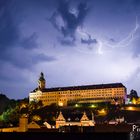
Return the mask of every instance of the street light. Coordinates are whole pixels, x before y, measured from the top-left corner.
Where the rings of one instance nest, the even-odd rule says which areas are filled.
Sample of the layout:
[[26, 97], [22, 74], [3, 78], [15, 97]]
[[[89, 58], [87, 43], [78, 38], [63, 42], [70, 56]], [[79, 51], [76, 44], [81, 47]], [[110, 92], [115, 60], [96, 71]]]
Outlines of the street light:
[[93, 108], [97, 107], [93, 104], [90, 106]]

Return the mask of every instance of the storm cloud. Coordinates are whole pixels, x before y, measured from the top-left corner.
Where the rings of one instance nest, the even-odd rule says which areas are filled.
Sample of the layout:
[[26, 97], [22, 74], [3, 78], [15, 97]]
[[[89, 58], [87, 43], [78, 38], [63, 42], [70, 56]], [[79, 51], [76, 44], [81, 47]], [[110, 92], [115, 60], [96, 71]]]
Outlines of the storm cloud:
[[13, 2], [12, 4], [9, 0], [8, 1], [2, 0], [0, 2], [0, 49], [2, 53], [2, 50], [6, 50], [8, 48], [9, 50], [9, 46], [14, 46], [17, 41], [19, 39], [19, 35], [18, 24], [20, 24], [16, 22], [18, 22], [17, 19], [13, 20], [12, 13], [11, 11], [15, 10], [15, 6], [13, 6]]
[[[57, 9], [49, 19], [53, 26], [63, 35], [64, 39], [62, 39], [60, 40], [61, 44], [67, 45], [73, 45], [76, 39], [75, 34], [77, 28], [82, 25], [87, 14], [89, 10], [88, 6], [87, 8], [87, 3], [81, 3], [81, 2], [74, 8], [70, 8], [71, 4], [70, 1], [63, 0], [59, 0], [59, 4]], [[71, 38], [69, 39], [65, 39], [66, 38]]]
[[33, 50], [39, 47], [37, 41], [37, 37], [38, 39], [37, 33], [33, 33], [28, 37], [23, 37], [20, 31], [20, 26], [24, 16], [23, 17], [22, 13], [23, 12], [19, 11], [18, 12], [21, 12], [21, 14], [20, 16], [16, 14], [17, 12], [17, 9], [16, 1], [8, 1], [2, 0], [0, 3], [0, 46], [0, 59], [4, 61], [0, 62], [7, 62], [11, 63], [16, 66], [20, 68], [26, 68], [28, 69], [37, 63], [44, 61], [52, 61], [56, 60], [54, 57], [48, 56], [44, 54], [36, 53], [32, 53]]
[[140, 64], [140, 46], [139, 48], [140, 40], [140, 8], [139, 0], [91, 0], [46, 0], [0, 0], [0, 64], [1, 68], [0, 73], [0, 92], [4, 93], [11, 98], [21, 98], [27, 97], [30, 91], [37, 87], [37, 83], [40, 72], [44, 72], [47, 83], [46, 87], [71, 86], [79, 85], [121, 82], [126, 86], [129, 92], [132, 88], [140, 94], [139, 80], [140, 80], [139, 72]]
[[90, 35], [89, 34], [88, 39], [85, 39], [81, 38], [81, 43], [90, 45], [91, 44], [97, 44], [97, 40], [96, 39], [92, 39]]

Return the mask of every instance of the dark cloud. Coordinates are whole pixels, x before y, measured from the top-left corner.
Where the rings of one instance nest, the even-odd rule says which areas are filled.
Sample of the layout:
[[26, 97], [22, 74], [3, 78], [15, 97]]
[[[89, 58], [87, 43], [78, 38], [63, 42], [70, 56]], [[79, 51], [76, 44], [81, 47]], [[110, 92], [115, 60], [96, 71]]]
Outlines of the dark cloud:
[[[34, 33], [32, 34], [28, 37], [22, 37], [21, 33], [20, 32], [20, 26], [21, 22], [20, 22], [23, 16], [21, 15], [17, 17], [16, 12], [17, 12], [15, 7], [17, 7], [16, 3], [11, 3], [11, 1], [10, 1], [6, 2], [4, 1], [6, 0], [1, 0], [0, 3], [0, 56], [1, 64], [7, 62], [12, 64], [17, 67], [24, 69], [29, 69], [34, 65], [40, 62], [44, 61], [48, 61], [48, 62], [56, 60], [54, 57], [49, 56], [41, 54], [36, 53], [32, 53], [32, 50], [39, 47], [37, 41], [38, 37], [37, 33]], [[21, 13], [21, 11], [18, 11], [18, 13]], [[12, 1], [13, 2], [15, 2], [16, 1]]]
[[61, 31], [61, 26], [63, 25], [59, 25], [57, 21], [57, 17], [59, 16], [58, 12], [54, 12], [50, 18], [48, 19], [47, 20], [51, 22], [55, 29], [58, 29], [56, 30]]
[[[135, 12], [135, 13], [139, 14], [140, 10], [140, 1], [138, 0], [122, 0], [124, 1], [123, 4], [126, 5], [131, 12]], [[129, 12], [129, 11], [128, 10], [128, 12]]]
[[[1, 68], [0, 77], [0, 81], [1, 85], [3, 81], [3, 85], [5, 82], [11, 82], [9, 83], [14, 82], [19, 82], [19, 81], [21, 78], [24, 82], [25, 80], [25, 78], [23, 74], [22, 75], [23, 71], [19, 70], [16, 69], [18, 68], [16, 68], [12, 65], [6, 62], [5, 63], [1, 63], [1, 60], [0, 62]], [[8, 68], [8, 72], [7, 70]]]
[[37, 33], [33, 33], [32, 35], [26, 38], [23, 38], [20, 43], [23, 48], [28, 49], [33, 49], [38, 47], [38, 45], [36, 41], [38, 38], [38, 37]]
[[109, 41], [114, 43], [115, 42], [117, 41], [113, 38], [110, 38]]
[[135, 6], [140, 6], [140, 1], [138, 0], [134, 0], [132, 1]]
[[12, 16], [11, 12], [12, 14], [11, 10], [13, 11], [15, 7], [12, 4], [11, 6], [11, 2], [7, 0], [8, 1], [2, 0], [0, 2], [0, 50], [2, 54], [2, 50], [4, 50], [8, 48], [10, 47], [8, 46], [14, 46], [14, 45], [19, 38], [19, 35], [18, 26], [16, 22], [16, 19], [13, 20]]
[[63, 38], [59, 38], [58, 41], [62, 44], [60, 45], [69, 46], [75, 46], [75, 38], [67, 37]]
[[62, 45], [67, 46], [75, 46], [75, 38], [63, 38], [65, 39], [61, 39], [59, 40]]
[[[55, 28], [65, 37], [63, 38], [67, 37], [71, 38], [72, 42], [73, 41], [77, 40], [75, 38], [75, 33], [78, 26], [82, 26], [84, 20], [86, 15], [87, 15], [88, 10], [87, 5], [86, 3], [79, 3], [75, 10], [77, 11], [73, 12], [70, 9], [70, 1], [63, 0], [59, 0], [59, 5], [56, 12], [54, 12], [50, 19], [50, 21]], [[74, 44], [72, 43], [68, 43], [70, 42], [64, 40], [60, 42], [63, 44]], [[67, 43], [65, 42], [69, 42]]]
[[138, 15], [140, 11], [140, 1], [138, 0], [131, 0], [129, 7], [131, 7], [131, 9], [137, 13]]
[[81, 43], [84, 44], [89, 44], [87, 45], [93, 44], [97, 44], [98, 43], [96, 39], [92, 39], [90, 35], [88, 35], [88, 39], [85, 39], [81, 38]]
[[[0, 90], [12, 97], [16, 98], [28, 96], [28, 92], [34, 88], [36, 84], [35, 76], [41, 71], [45, 71], [50, 79], [51, 86], [57, 85], [54, 83], [59, 83], [59, 85], [63, 85], [65, 83], [69, 84], [70, 83], [75, 84], [71, 78], [74, 73], [78, 73], [79, 83], [85, 79], [88, 81], [90, 80], [94, 83], [104, 81], [109, 81], [116, 78], [116, 74], [119, 70], [113, 71], [107, 75], [107, 78], [103, 76], [100, 73], [106, 74], [107, 69], [103, 72], [101, 71], [105, 64], [109, 66], [113, 70], [116, 66], [120, 67], [120, 81], [122, 79], [121, 74], [125, 72], [129, 76], [132, 67], [140, 66], [138, 62], [140, 51], [139, 46], [140, 42], [137, 39], [132, 43], [130, 38], [130, 43], [131, 47], [125, 47], [126, 41], [123, 42], [125, 48], [121, 49], [114, 49], [118, 42], [127, 36], [133, 26], [136, 14], [139, 16], [140, 7], [139, 0], [109, 0], [105, 1], [101, 0], [80, 0], [74, 1], [76, 0], [0, 0], [0, 63], [1, 67], [0, 74]], [[53, 44], [59, 46], [61, 45], [56, 43], [59, 41], [63, 46], [77, 46], [77, 48], [52, 48]], [[138, 77], [134, 79], [135, 83], [129, 82], [129, 86], [133, 84], [135, 89], [135, 84], [139, 82], [139, 71], [138, 74], [132, 77]], [[67, 72], [61, 81], [58, 77], [64, 73], [62, 69], [67, 67]], [[100, 55], [93, 53], [97, 49], [101, 49], [101, 51], [106, 52]], [[130, 52], [135, 54], [136, 59], [132, 57], [130, 61], [129, 56]], [[122, 59], [114, 65], [115, 56]], [[60, 59], [59, 63], [53, 63], [57, 57]], [[95, 60], [94, 65], [97, 69], [92, 70], [91, 66]], [[49, 18], [49, 22], [45, 22], [46, 15]], [[130, 62], [127, 67], [126, 61], [127, 57]], [[95, 44], [101, 42], [102, 44], [101, 48], [98, 48], [100, 44]], [[56, 67], [60, 67], [60, 70], [56, 71]], [[48, 54], [50, 53], [55, 55], [54, 57]], [[123, 72], [123, 66], [127, 68]], [[70, 58], [66, 57], [69, 55], [73, 57]], [[121, 56], [125, 56], [124, 61]], [[113, 47], [107, 47], [108, 44]], [[84, 55], [86, 54], [90, 53], [92, 55]], [[39, 65], [41, 62], [45, 62], [43, 64]], [[56, 34], [60, 35], [55, 38]], [[90, 6], [90, 14], [89, 10], [88, 6]], [[140, 36], [138, 32], [136, 36]], [[95, 37], [99, 37], [97, 41]], [[84, 71], [79, 72], [79, 69]], [[87, 48], [83, 47], [84, 44]], [[94, 78], [91, 77], [92, 74]], [[97, 77], [96, 75], [101, 75]], [[83, 80], [81, 77], [82, 74]], [[92, 46], [96, 45], [96, 47]], [[130, 65], [134, 62], [134, 64]]]
[[[23, 69], [31, 69], [32, 67], [33, 66], [41, 62], [48, 62], [55, 61], [56, 59], [55, 57], [46, 55], [39, 53], [32, 53], [32, 50], [31, 49], [24, 49], [24, 47], [20, 47], [22, 48], [16, 48], [10, 49], [4, 52], [0, 57], [1, 61], [2, 59], [1, 63], [3, 63], [8, 62], [12, 64], [16, 67]], [[31, 44], [30, 44], [31, 46], [33, 45]], [[27, 41], [26, 43], [28, 44]], [[35, 43], [34, 41], [33, 44]], [[30, 48], [30, 46], [28, 47]]]
[[45, 61], [48, 62], [56, 61], [57, 59], [55, 57], [42, 54], [41, 52], [40, 54], [38, 54], [32, 58], [33, 62], [37, 63], [42, 61], [45, 62]]

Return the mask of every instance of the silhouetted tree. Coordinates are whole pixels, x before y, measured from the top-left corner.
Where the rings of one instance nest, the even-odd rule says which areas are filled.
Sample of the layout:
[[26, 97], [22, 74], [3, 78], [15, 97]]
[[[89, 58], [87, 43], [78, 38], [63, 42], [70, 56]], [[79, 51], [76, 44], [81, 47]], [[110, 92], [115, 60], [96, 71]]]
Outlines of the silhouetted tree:
[[133, 98], [137, 99], [138, 97], [137, 91], [132, 89], [130, 92], [130, 100], [132, 101]]
[[10, 100], [6, 95], [2, 94], [0, 94], [0, 115], [5, 111], [7, 110], [9, 106]]

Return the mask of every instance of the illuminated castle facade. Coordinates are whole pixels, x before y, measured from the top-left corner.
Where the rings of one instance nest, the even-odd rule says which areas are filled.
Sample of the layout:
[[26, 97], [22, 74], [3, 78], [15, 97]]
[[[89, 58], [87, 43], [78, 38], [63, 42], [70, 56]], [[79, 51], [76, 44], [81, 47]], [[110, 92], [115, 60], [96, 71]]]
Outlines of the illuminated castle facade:
[[46, 81], [42, 72], [38, 81], [38, 88], [29, 93], [29, 101], [42, 101], [42, 102], [44, 106], [47, 105], [55, 104], [61, 106], [68, 106], [69, 103], [83, 103], [102, 102], [110, 102], [113, 104], [117, 103], [118, 104], [122, 104], [125, 102], [126, 92], [126, 87], [121, 83], [102, 84], [98, 85], [88, 85], [80, 86], [66, 87], [48, 88], [45, 87]]

